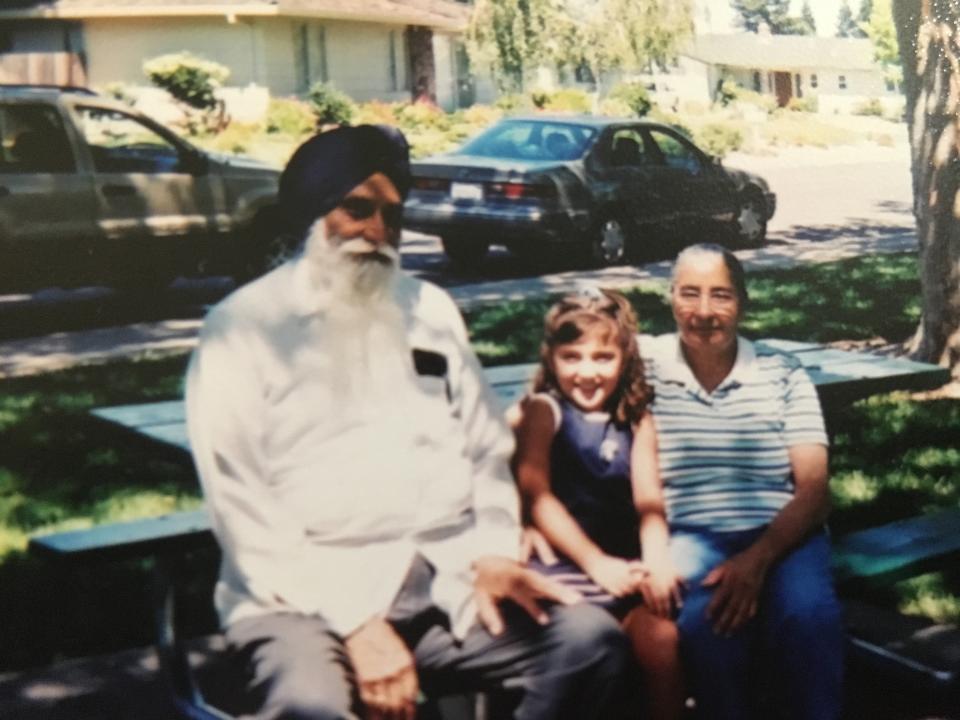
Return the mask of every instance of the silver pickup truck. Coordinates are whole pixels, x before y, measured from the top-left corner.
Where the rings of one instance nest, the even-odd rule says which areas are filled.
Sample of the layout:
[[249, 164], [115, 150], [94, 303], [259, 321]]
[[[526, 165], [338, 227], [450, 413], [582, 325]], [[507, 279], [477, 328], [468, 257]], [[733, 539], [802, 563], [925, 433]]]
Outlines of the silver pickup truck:
[[82, 89], [35, 86], [0, 86], [0, 291], [97, 283], [138, 291], [162, 287], [176, 276], [204, 273], [230, 274], [243, 281], [267, 268], [286, 241], [278, 232], [276, 199], [279, 170], [250, 159], [204, 152], [190, 145], [168, 129], [124, 105]]

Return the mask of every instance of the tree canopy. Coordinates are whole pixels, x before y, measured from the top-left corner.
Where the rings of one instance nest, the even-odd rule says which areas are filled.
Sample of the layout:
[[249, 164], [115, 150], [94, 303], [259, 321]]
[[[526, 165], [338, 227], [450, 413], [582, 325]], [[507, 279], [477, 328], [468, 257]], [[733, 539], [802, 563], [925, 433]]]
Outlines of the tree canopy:
[[736, 22], [745, 30], [756, 33], [762, 24], [767, 26], [771, 34], [790, 35], [807, 35], [815, 33], [815, 21], [808, 2], [804, 2], [802, 13], [799, 17], [789, 15], [790, 5], [790, 0], [731, 0], [731, 6], [737, 15]]
[[467, 36], [471, 57], [491, 63], [502, 89], [522, 89], [525, 71], [541, 66], [577, 68], [587, 66], [598, 81], [604, 72], [620, 68], [640, 70], [655, 66], [666, 66], [675, 55], [680, 43], [692, 33], [692, 0], [477, 0]]
[[851, 8], [848, 1], [844, 0], [841, 5], [838, 13], [836, 33], [836, 37], [847, 38], [864, 38], [866, 35], [855, 19]]

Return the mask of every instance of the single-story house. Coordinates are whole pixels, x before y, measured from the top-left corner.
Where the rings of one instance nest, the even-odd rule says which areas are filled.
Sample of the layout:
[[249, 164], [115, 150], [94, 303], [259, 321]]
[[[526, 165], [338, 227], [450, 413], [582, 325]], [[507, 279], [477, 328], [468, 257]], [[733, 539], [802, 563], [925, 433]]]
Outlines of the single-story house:
[[902, 106], [902, 96], [895, 83], [886, 77], [882, 67], [874, 61], [872, 41], [865, 39], [739, 33], [696, 36], [679, 57], [682, 74], [701, 78], [702, 99], [714, 100], [721, 81], [729, 79], [744, 88], [775, 97], [779, 106], [786, 106], [792, 98], [817, 97], [819, 112], [848, 111], [865, 100], [876, 98], [889, 107]]
[[460, 105], [458, 68], [463, 67], [459, 38], [469, 21], [470, 5], [450, 0], [143, 0], [6, 0], [0, 7], [0, 83], [39, 82], [103, 87], [111, 83], [148, 85], [142, 70], [144, 61], [168, 53], [186, 51], [227, 66], [232, 71], [227, 84], [235, 88], [265, 88], [273, 97], [304, 93], [316, 81], [328, 82], [360, 102], [373, 99], [396, 101], [427, 93], [445, 108]]

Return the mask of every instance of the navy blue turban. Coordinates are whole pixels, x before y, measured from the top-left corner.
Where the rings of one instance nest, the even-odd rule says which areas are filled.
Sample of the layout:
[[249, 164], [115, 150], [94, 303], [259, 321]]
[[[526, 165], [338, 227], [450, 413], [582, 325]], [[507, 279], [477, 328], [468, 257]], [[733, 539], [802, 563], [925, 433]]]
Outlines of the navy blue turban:
[[402, 197], [406, 197], [410, 186], [409, 147], [405, 138], [399, 130], [385, 125], [361, 125], [352, 127], [342, 127], [319, 134], [303, 143], [293, 154], [281, 176], [279, 184], [279, 204], [284, 221], [293, 232], [302, 233], [318, 218], [327, 214], [354, 188], [375, 173], [381, 173], [390, 179]]

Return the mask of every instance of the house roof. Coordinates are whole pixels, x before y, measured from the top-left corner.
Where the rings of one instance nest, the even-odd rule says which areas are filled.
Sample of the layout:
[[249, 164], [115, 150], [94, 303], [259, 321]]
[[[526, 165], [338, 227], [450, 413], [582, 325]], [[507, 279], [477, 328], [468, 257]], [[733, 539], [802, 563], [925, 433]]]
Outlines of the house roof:
[[697, 35], [681, 54], [709, 64], [731, 67], [785, 71], [802, 68], [815, 68], [851, 70], [871, 70], [876, 68], [870, 39], [857, 39], [739, 33], [720, 35]]
[[451, 0], [355, 0], [14, 0], [6, 2], [0, 12], [0, 19], [28, 18], [77, 19], [117, 17], [195, 16], [269, 16], [310, 17], [424, 26], [436, 29], [459, 32], [466, 28], [471, 10], [470, 6]]

